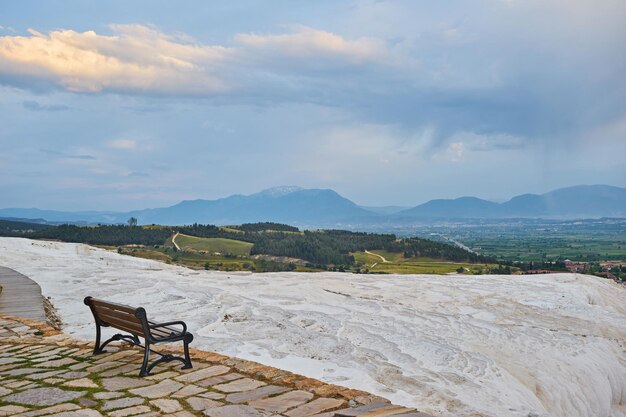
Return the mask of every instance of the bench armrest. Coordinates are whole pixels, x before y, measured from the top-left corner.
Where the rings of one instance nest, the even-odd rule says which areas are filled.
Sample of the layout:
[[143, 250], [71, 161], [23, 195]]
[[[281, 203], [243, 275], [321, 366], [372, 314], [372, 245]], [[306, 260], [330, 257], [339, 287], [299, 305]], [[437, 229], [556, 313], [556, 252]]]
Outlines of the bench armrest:
[[187, 332], [187, 328], [186, 324], [182, 321], [170, 321], [172, 322], [159, 323], [151, 324], [148, 326], [150, 329], [154, 329], [174, 325], [178, 325], [182, 326], [182, 332], [183, 334]]

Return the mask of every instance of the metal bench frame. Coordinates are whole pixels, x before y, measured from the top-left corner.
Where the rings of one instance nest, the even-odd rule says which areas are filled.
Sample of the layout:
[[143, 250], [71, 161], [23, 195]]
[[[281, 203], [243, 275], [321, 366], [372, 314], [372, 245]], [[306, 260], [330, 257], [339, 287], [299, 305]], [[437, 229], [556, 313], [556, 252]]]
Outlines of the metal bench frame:
[[[145, 309], [141, 307], [137, 308], [109, 302], [91, 297], [87, 297], [83, 300], [85, 305], [89, 306], [96, 324], [96, 340], [93, 355], [105, 353], [104, 349], [109, 342], [122, 340], [145, 349], [144, 357], [139, 376], [149, 376], [151, 371], [157, 364], [178, 360], [184, 363], [183, 369], [192, 368], [188, 345], [193, 341], [193, 335], [187, 331], [187, 325], [182, 321], [172, 321], [164, 323], [156, 323], [148, 321]], [[169, 354], [163, 354], [150, 348], [150, 345], [181, 341], [184, 345], [184, 358]], [[101, 344], [101, 327], [113, 327], [131, 334], [116, 334]], [[150, 351], [157, 354], [161, 357], [149, 364]], [[144, 346], [140, 342], [139, 337], [144, 338]], [[170, 326], [180, 326], [182, 329], [175, 329]]]

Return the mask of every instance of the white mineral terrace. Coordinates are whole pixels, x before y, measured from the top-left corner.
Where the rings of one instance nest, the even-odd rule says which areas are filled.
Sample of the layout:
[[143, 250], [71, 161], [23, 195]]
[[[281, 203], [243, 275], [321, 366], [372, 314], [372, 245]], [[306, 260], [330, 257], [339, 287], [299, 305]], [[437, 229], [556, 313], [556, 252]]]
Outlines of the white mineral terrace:
[[626, 289], [611, 281], [589, 276], [569, 274], [522, 276], [359, 275], [335, 273], [279, 273], [255, 274], [194, 271], [157, 262], [129, 257], [83, 245], [0, 237], [0, 264], [14, 269], [34, 279], [57, 308], [65, 324], [64, 331], [80, 339], [94, 338], [93, 319], [81, 300], [88, 295], [145, 308], [154, 320], [184, 319], [196, 337], [192, 346], [249, 359], [344, 386], [365, 390], [439, 416], [464, 416], [525, 417], [529, 415], [573, 417], [624, 417], [626, 413]]

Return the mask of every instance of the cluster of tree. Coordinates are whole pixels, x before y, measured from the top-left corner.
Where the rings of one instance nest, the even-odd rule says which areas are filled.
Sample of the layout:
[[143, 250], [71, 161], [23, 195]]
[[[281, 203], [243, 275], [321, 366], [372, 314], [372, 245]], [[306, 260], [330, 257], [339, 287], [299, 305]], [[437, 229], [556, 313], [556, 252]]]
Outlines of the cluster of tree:
[[172, 235], [173, 231], [171, 228], [155, 228], [137, 227], [117, 225], [97, 226], [87, 226], [61, 225], [29, 233], [28, 237], [34, 238], [53, 239], [67, 242], [86, 243], [100, 245], [108, 245], [115, 246], [132, 244], [155, 245], [162, 245], [166, 239]]
[[176, 226], [175, 229], [180, 233], [192, 236], [208, 238], [226, 238], [240, 240], [249, 241], [246, 237], [246, 233], [236, 232], [213, 225], [206, 225], [194, 223], [194, 224], [187, 226]]
[[32, 233], [33, 231], [46, 229], [51, 227], [50, 225], [44, 224], [26, 222], [9, 220], [0, 220], [0, 236], [6, 236], [10, 237], [23, 236], [26, 234]]
[[443, 259], [459, 262], [469, 262], [474, 263], [478, 262], [491, 263], [496, 261], [492, 258], [480, 255], [466, 250], [459, 247], [443, 243], [417, 238], [407, 238], [396, 242], [396, 246], [389, 249], [392, 252], [403, 252], [405, 258], [416, 257], [421, 257]]
[[490, 268], [489, 270], [489, 274], [508, 275], [512, 274], [511, 273], [511, 266], [507, 265], [503, 267], [503, 265], [499, 264], [497, 268]]
[[393, 235], [361, 233], [337, 230], [326, 230], [322, 231], [305, 231], [301, 234], [284, 234], [279, 237], [274, 234], [262, 234], [252, 247], [251, 254], [265, 254], [298, 258], [317, 264], [331, 264], [338, 265], [343, 264], [350, 265], [354, 264], [354, 258], [349, 252], [362, 251], [368, 249], [385, 249], [392, 245], [397, 238]]
[[515, 266], [524, 272], [531, 271], [541, 270], [550, 271], [568, 271], [564, 262], [559, 260], [554, 261], [540, 261], [518, 262], [519, 261], [511, 262], [504, 262], [505, 265]]
[[404, 257], [424, 257], [449, 260], [460, 262], [494, 262], [493, 259], [472, 253], [452, 245], [417, 238], [399, 239], [393, 234], [382, 234], [362, 233], [337, 230], [326, 230], [322, 231], [305, 231], [301, 234], [287, 234], [279, 236], [271, 235], [261, 235], [254, 242], [251, 254], [266, 254], [299, 258], [315, 264], [354, 265], [354, 257], [349, 254], [352, 252], [370, 250], [383, 250], [398, 253], [404, 253]]
[[258, 223], [245, 223], [241, 225], [230, 226], [230, 228], [237, 229], [237, 230], [253, 232], [270, 231], [296, 232], [300, 232], [298, 228], [293, 226], [277, 223], [271, 222], [260, 222]]

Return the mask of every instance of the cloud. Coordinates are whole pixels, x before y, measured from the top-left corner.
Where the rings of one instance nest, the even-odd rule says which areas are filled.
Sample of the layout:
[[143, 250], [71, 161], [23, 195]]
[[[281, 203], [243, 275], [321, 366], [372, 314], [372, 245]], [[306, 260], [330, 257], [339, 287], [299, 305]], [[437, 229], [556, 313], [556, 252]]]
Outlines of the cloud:
[[[452, 142], [464, 142], [466, 151], [517, 148], [531, 142], [550, 140], [561, 145], [586, 140], [586, 134], [623, 118], [626, 99], [626, 55], [620, 53], [626, 34], [624, 1], [605, 0], [595, 5], [581, 0], [527, 1], [474, 0], [451, 7], [447, 1], [425, 5], [418, 2], [363, 2], [351, 8], [348, 15], [325, 21], [327, 27], [319, 28], [320, 20], [300, 16], [306, 24], [288, 26], [280, 31], [210, 32], [211, 39], [221, 35], [226, 41], [200, 42], [185, 34], [169, 34], [147, 25], [110, 25], [110, 33], [80, 32], [64, 29], [43, 34], [33, 30], [26, 36], [0, 36], [0, 83], [41, 90], [44, 83], [74, 92], [113, 92], [133, 96], [156, 95], [199, 99], [203, 103], [261, 108], [307, 103], [337, 109], [361, 123], [400, 126], [409, 138], [427, 128], [432, 130], [432, 152], [444, 151]], [[488, 138], [478, 142], [453, 138], [460, 133]], [[133, 111], [146, 113], [155, 108], [136, 105]], [[545, 16], [564, 15], [557, 24]], [[259, 21], [264, 31], [272, 23]], [[281, 20], [294, 19], [277, 13]]]
[[13, 33], [17, 32], [16, 31], [13, 27], [0, 25], [0, 30], [3, 31], [8, 31]]
[[54, 150], [44, 149], [40, 149], [41, 152], [52, 155], [59, 156], [66, 159], [89, 160], [97, 160], [94, 156], [86, 154], [71, 154], [64, 152]]
[[[42, 81], [51, 83], [71, 92], [84, 93], [96, 93], [108, 91], [132, 94], [152, 94], [209, 96], [243, 90], [243, 94], [252, 94], [262, 79], [267, 78], [266, 71], [274, 72], [288, 62], [298, 62], [313, 66], [341, 67], [347, 65], [359, 65], [376, 60], [384, 55], [385, 46], [382, 41], [365, 37], [349, 40], [336, 34], [303, 26], [294, 26], [292, 33], [275, 35], [243, 34], [234, 35], [237, 46], [208, 45], [197, 42], [185, 34], [169, 35], [149, 26], [134, 24], [127, 25], [111, 24], [111, 35], [98, 34], [94, 31], [54, 30], [45, 34], [29, 28], [29, 36], [0, 36], [0, 81], [21, 86], [30, 85], [40, 89]], [[267, 68], [257, 68], [260, 63]]]
[[108, 147], [115, 149], [122, 149], [127, 150], [136, 149], [138, 145], [137, 141], [128, 139], [119, 139], [117, 140], [113, 140], [108, 143]]
[[24, 108], [35, 111], [45, 111], [52, 112], [68, 110], [70, 107], [63, 105], [43, 105], [36, 101], [32, 100], [28, 100], [22, 102]]
[[341, 58], [358, 63], [379, 58], [385, 54], [385, 46], [383, 42], [377, 39], [364, 37], [353, 40], [348, 40], [335, 33], [297, 25], [292, 33], [276, 35], [244, 34], [235, 35], [235, 40], [241, 44], [260, 52], [268, 52], [274, 56], [279, 55], [309, 59], [313, 58], [318, 59], [322, 57]]
[[49, 81], [71, 92], [93, 93], [104, 91], [120, 91], [165, 94], [205, 94], [222, 92], [231, 88], [226, 81], [217, 75], [219, 65], [229, 58], [230, 52], [224, 47], [202, 45], [161, 33], [151, 27], [139, 25], [110, 25], [113, 35], [100, 35], [93, 31], [79, 32], [71, 30], [57, 30], [44, 34], [29, 28], [30, 36], [0, 36], [0, 75], [22, 79], [26, 78]]
[[443, 157], [445, 159], [452, 162], [459, 162], [463, 160], [465, 152], [465, 146], [464, 142], [453, 142], [448, 145], [443, 155], [436, 154], [432, 157], [436, 160]]
[[142, 172], [135, 171], [131, 172], [126, 175], [127, 177], [144, 178], [150, 177], [150, 174], [143, 172]]

